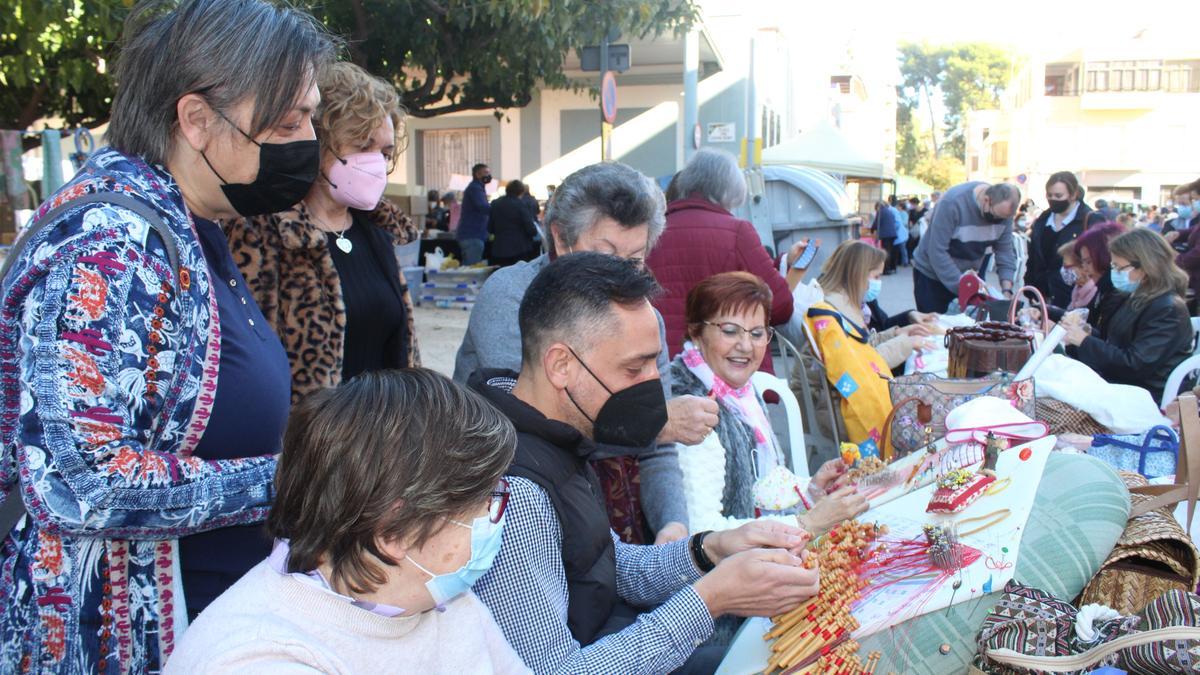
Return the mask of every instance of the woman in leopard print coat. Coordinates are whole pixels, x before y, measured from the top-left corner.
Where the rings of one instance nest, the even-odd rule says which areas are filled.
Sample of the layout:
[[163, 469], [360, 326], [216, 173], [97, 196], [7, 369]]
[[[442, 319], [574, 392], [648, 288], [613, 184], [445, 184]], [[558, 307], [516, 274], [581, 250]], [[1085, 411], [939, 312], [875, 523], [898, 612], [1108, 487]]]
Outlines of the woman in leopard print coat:
[[360, 179], [382, 191], [382, 172], [389, 169], [403, 128], [403, 113], [394, 88], [350, 63], [338, 63], [326, 69], [319, 83], [322, 101], [316, 117], [317, 135], [322, 147], [322, 174], [304, 200], [288, 211], [223, 224], [231, 251], [263, 313], [281, 339], [291, 363], [293, 403], [312, 391], [336, 385], [361, 371], [419, 366], [412, 301], [395, 257], [394, 246], [414, 241], [420, 234], [415, 224], [392, 203], [381, 199], [374, 208], [360, 209], [363, 191], [350, 191]]

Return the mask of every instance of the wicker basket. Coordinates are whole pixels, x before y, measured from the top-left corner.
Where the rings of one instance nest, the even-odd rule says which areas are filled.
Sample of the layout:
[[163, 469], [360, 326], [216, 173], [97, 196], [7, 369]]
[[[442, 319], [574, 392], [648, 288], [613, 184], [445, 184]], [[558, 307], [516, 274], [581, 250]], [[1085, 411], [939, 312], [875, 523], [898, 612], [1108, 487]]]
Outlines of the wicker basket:
[[1078, 434], [1088, 436], [1111, 433], [1109, 429], [1097, 421], [1087, 413], [1059, 400], [1042, 397], [1038, 397], [1036, 403], [1036, 419], [1047, 423], [1050, 433], [1055, 435], [1068, 434]]
[[[1143, 610], [1150, 601], [1168, 591], [1178, 589], [1193, 593], [1200, 579], [1200, 553], [1174, 517], [1171, 509], [1165, 507], [1130, 519], [1124, 532], [1100, 570], [1083, 590], [1076, 604], [1100, 603], [1108, 606], [1125, 615], [1135, 614]], [[1145, 486], [1149, 483], [1139, 474], [1121, 471], [1120, 475], [1129, 487]], [[1131, 502], [1135, 505], [1152, 497], [1131, 493]]]

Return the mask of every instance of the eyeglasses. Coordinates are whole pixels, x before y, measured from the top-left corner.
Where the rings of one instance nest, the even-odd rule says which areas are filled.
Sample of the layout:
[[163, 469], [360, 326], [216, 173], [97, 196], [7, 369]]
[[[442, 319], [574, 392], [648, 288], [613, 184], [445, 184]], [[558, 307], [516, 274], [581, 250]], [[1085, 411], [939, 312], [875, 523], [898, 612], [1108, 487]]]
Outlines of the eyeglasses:
[[496, 487], [490, 494], [490, 499], [488, 513], [489, 520], [494, 524], [499, 523], [503, 517], [505, 511], [509, 500], [510, 491], [509, 484], [504, 478], [500, 478]]
[[1118, 272], [1123, 272], [1130, 269], [1134, 269], [1138, 267], [1137, 265], [1132, 263], [1124, 266], [1119, 266], [1114, 263], [1110, 265], [1111, 270]]
[[729, 342], [735, 342], [740, 339], [742, 333], [744, 333], [748, 335], [752, 343], [756, 345], [762, 345], [768, 343], [773, 337], [774, 333], [774, 329], [770, 327], [757, 327], [749, 329], [743, 327], [738, 324], [730, 322], [714, 323], [706, 321], [700, 322], [707, 326], [714, 326], [718, 328], [722, 337]]

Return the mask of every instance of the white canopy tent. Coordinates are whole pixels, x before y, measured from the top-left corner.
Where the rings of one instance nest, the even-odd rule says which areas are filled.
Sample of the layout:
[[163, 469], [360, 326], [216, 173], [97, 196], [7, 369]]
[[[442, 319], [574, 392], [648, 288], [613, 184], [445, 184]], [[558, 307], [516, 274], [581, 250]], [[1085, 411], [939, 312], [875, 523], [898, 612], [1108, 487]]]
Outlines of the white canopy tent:
[[808, 167], [850, 178], [869, 178], [887, 180], [893, 178], [893, 171], [884, 165], [882, 161], [868, 157], [854, 148], [843, 133], [826, 120], [792, 140], [766, 149], [762, 151], [762, 162], [764, 166], [787, 165]]

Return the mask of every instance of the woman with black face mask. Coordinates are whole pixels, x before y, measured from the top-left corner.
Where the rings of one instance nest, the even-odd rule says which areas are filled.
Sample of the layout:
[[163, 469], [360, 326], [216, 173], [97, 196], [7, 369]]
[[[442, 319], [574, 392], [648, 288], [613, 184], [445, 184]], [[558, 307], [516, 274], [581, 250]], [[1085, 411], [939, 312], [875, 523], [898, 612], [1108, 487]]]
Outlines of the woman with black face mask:
[[291, 206], [308, 192], [319, 171], [319, 153], [311, 118], [319, 100], [315, 77], [335, 55], [332, 40], [309, 15], [260, 0], [180, 0], [165, 11], [159, 1], [140, 4], [126, 23], [107, 140], [73, 179], [44, 203], [7, 260], [0, 289], [0, 360], [4, 369], [0, 411], [0, 534], [4, 571], [0, 579], [0, 649], [9, 668], [48, 673], [160, 672], [191, 616], [269, 553], [270, 543], [260, 525], [272, 500], [276, 460], [289, 410], [288, 358], [246, 287], [216, 220], [272, 212]]
[[1047, 302], [1056, 307], [1067, 307], [1071, 300], [1072, 285], [1065, 280], [1062, 273], [1063, 262], [1057, 251], [1064, 245], [1071, 242], [1084, 231], [1087, 218], [1092, 211], [1082, 200], [1082, 190], [1075, 175], [1067, 170], [1052, 174], [1046, 184], [1046, 196], [1049, 206], [1034, 222], [1030, 230], [1029, 254], [1024, 284], [1037, 287], [1043, 294]]

